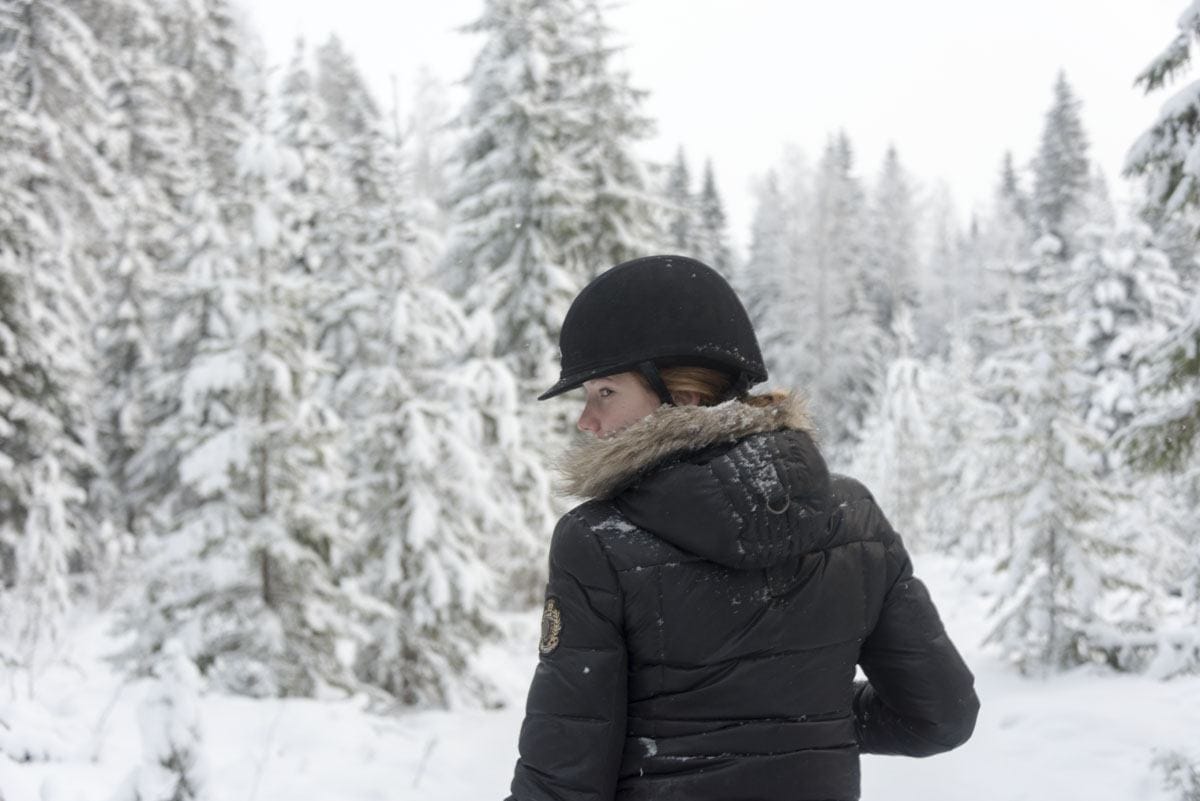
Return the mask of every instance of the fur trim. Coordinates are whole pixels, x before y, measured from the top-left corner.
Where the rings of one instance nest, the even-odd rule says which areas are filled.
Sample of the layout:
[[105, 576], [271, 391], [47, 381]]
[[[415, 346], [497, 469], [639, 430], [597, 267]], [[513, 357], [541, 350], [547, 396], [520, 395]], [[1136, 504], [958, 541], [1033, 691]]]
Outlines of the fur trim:
[[766, 395], [771, 401], [767, 406], [753, 406], [734, 399], [712, 407], [664, 405], [640, 420], [605, 438], [589, 438], [569, 448], [555, 463], [559, 478], [558, 491], [563, 495], [585, 498], [609, 498], [633, 480], [676, 454], [700, 450], [720, 442], [732, 442], [756, 433], [786, 429], [802, 430], [815, 437], [815, 428], [808, 411], [806, 399], [799, 393], [777, 390]]

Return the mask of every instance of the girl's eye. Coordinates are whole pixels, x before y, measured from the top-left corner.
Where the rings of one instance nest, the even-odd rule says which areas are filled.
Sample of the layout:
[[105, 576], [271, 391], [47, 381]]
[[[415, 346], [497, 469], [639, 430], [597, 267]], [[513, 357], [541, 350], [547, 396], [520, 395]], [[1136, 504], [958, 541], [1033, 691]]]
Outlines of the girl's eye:
[[614, 391], [608, 388], [601, 388], [597, 394], [601, 397], [607, 397], [606, 393], [610, 394]]

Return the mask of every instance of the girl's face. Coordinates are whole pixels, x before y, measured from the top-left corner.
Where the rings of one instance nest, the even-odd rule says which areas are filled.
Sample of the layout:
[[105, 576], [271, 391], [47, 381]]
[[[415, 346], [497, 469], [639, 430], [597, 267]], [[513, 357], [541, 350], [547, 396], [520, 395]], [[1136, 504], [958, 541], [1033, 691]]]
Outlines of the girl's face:
[[648, 389], [637, 374], [629, 371], [586, 381], [582, 384], [586, 395], [586, 403], [577, 423], [579, 429], [600, 438], [606, 437], [641, 419], [658, 408], [662, 404], [657, 395]]

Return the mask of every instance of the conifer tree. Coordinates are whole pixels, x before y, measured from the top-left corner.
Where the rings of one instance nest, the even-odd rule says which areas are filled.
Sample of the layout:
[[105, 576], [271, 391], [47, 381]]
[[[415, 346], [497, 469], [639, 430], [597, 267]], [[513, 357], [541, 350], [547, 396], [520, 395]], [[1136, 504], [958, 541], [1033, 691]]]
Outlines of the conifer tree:
[[[370, 287], [377, 300], [373, 330], [380, 335], [366, 355], [339, 383], [338, 392], [351, 417], [352, 468], [354, 476], [349, 502], [366, 523], [348, 562], [357, 589], [380, 603], [369, 619], [371, 637], [357, 658], [357, 675], [409, 706], [443, 705], [465, 698], [492, 698], [492, 682], [470, 663], [476, 648], [499, 633], [494, 616], [495, 600], [517, 563], [532, 564], [537, 533], [523, 524], [526, 514], [517, 491], [537, 457], [522, 448], [516, 410], [517, 393], [510, 371], [488, 355], [487, 328], [465, 317], [452, 300], [436, 288], [410, 282], [404, 271], [394, 268], [378, 276], [386, 280]], [[512, 458], [502, 467], [492, 454], [493, 447]], [[527, 571], [522, 580], [536, 584]]]
[[[1200, 302], [1193, 302], [1180, 321], [1140, 358], [1146, 372], [1138, 390], [1152, 402], [1139, 417], [1125, 442], [1134, 463], [1147, 469], [1177, 471], [1195, 463], [1197, 434], [1200, 425]], [[1200, 100], [1188, 88], [1164, 105], [1153, 125], [1137, 139], [1126, 158], [1125, 173], [1145, 178], [1153, 215], [1163, 224], [1170, 222], [1184, 227], [1188, 253], [1185, 264], [1193, 263], [1197, 230], [1196, 213], [1200, 206], [1200, 167], [1190, 155], [1200, 137]], [[1134, 81], [1148, 94], [1165, 87], [1190, 66], [1193, 46], [1200, 35], [1200, 9], [1193, 5], [1178, 19], [1178, 33], [1169, 45]]]
[[770, 365], [773, 377], [793, 376], [796, 370], [790, 366], [790, 354], [794, 346], [793, 335], [789, 332], [790, 315], [786, 310], [788, 263], [784, 201], [777, 174], [772, 169], [755, 189], [756, 205], [752, 221], [748, 260], [745, 268], [736, 275], [735, 287], [744, 301], [755, 328], [766, 363]]
[[1027, 193], [1021, 185], [1021, 181], [1014, 164], [1011, 151], [1006, 151], [1002, 161], [1000, 177], [996, 192], [997, 214], [1002, 213], [1013, 216], [1028, 228], [1031, 221], [1030, 199]]
[[1002, 546], [999, 564], [1008, 582], [992, 613], [993, 629], [988, 639], [998, 643], [1023, 671], [1068, 667], [1101, 656], [1113, 660], [1114, 645], [1102, 633], [1105, 623], [1101, 611], [1106, 593], [1137, 588], [1136, 544], [1114, 534], [1107, 522], [1119, 498], [1113, 488], [1097, 479], [1104, 439], [1082, 414], [1081, 400], [1094, 392], [1091, 378], [1081, 368], [1083, 353], [1074, 338], [1073, 308], [1063, 302], [1070, 284], [1070, 268], [1059, 240], [1049, 235], [1037, 241], [1033, 259], [1023, 264], [1026, 292], [1010, 323], [1018, 335], [1008, 348], [990, 357], [984, 367], [992, 395], [1012, 399], [1012, 414], [996, 441], [1000, 452], [1014, 455], [1022, 466], [1020, 476], [995, 476], [996, 497], [1006, 496], [1017, 505], [1012, 540]]
[[980, 325], [974, 327], [972, 337], [982, 358], [1008, 345], [1011, 328], [1005, 324], [990, 324], [1006, 318], [1005, 314], [1019, 302], [1021, 273], [1012, 267], [1025, 260], [1033, 241], [1028, 221], [1027, 199], [1013, 167], [1011, 154], [1005, 154], [990, 208], [983, 220], [977, 246], [979, 277], [982, 284], [977, 310]]
[[446, 88], [429, 70], [421, 70], [418, 75], [413, 104], [408, 115], [404, 144], [412, 177], [410, 188], [415, 254], [421, 264], [434, 264], [440, 256], [445, 246], [449, 222], [449, 202], [447, 188], [451, 171], [452, 143], [450, 139], [451, 112], [446, 100]]
[[931, 489], [926, 498], [930, 546], [962, 554], [967, 560], [998, 552], [1012, 540], [1016, 509], [1013, 496], [1007, 493], [1008, 484], [1020, 469], [1011, 441], [1003, 435], [1011, 404], [996, 403], [981, 384], [979, 362], [971, 335], [986, 324], [987, 314], [978, 312], [950, 329], [946, 358], [934, 356], [927, 372], [928, 416], [936, 422], [924, 447], [936, 456], [931, 474]]
[[485, 308], [494, 315], [497, 326], [497, 349], [520, 379], [524, 392], [553, 383], [558, 326], [588, 270], [572, 258], [571, 243], [579, 241], [588, 216], [589, 182], [572, 150], [576, 128], [575, 117], [582, 112], [572, 90], [571, 62], [578, 50], [574, 5], [566, 0], [488, 0], [480, 18], [466, 29], [485, 38], [468, 78], [469, 99], [460, 119], [466, 135], [460, 154], [462, 169], [452, 192], [454, 219], [444, 270], [448, 289], [467, 298], [469, 309]]
[[[338, 374], [332, 400], [346, 418], [347, 503], [355, 519], [364, 522], [342, 570], [364, 603], [368, 642], [354, 659], [356, 676], [410, 706], [443, 705], [469, 697], [491, 699], [491, 681], [475, 670], [470, 658], [479, 645], [498, 634], [492, 611], [497, 595], [527, 600], [532, 587], [541, 588], [537, 536], [547, 524], [545, 476], [525, 441], [516, 406], [517, 390], [511, 371], [495, 357], [487, 308], [467, 317], [460, 304], [432, 284], [432, 268], [413, 241], [421, 237], [409, 200], [415, 176], [402, 170], [396, 141], [385, 136], [373, 114], [363, 113], [346, 133], [362, 145], [351, 152], [366, 165], [347, 218], [355, 250], [357, 285], [338, 300], [339, 316], [354, 321], [354, 356]], [[340, 74], [353, 75], [352, 65], [345, 60]]]
[[284, 186], [299, 173], [299, 156], [279, 149], [265, 132], [249, 137], [240, 156], [245, 170], [242, 185], [250, 229], [239, 233], [242, 269], [231, 284], [223, 306], [226, 328], [222, 339], [209, 338], [205, 358], [193, 365], [183, 388], [187, 406], [208, 405], [221, 414], [196, 427], [184, 443], [179, 477], [186, 493], [177, 524], [151, 562], [156, 568], [134, 653], [146, 664], [169, 633], [181, 633], [189, 653], [212, 682], [235, 691], [255, 695], [312, 695], [325, 685], [349, 688], [356, 685], [338, 654], [340, 643], [358, 639], [356, 600], [335, 584], [333, 563], [347, 550], [353, 531], [338, 512], [343, 494], [337, 445], [338, 420], [316, 392], [318, 374], [325, 369], [315, 351], [313, 324], [305, 315], [311, 285], [280, 240], [286, 218]]
[[628, 73], [615, 69], [613, 62], [618, 49], [612, 44], [613, 30], [605, 23], [601, 0], [584, 0], [577, 15], [578, 41], [573, 67], [579, 77], [573, 92], [582, 108], [584, 122], [576, 136], [574, 159], [587, 179], [589, 200], [583, 236], [576, 244], [572, 260], [585, 264], [588, 278], [615, 264], [653, 251], [661, 236], [656, 224], [659, 209], [653, 200], [646, 171], [633, 149], [653, 132], [653, 123], [640, 109], [646, 93], [632, 87]]
[[848, 137], [842, 132], [830, 139], [818, 169], [813, 237], [815, 275], [810, 307], [816, 319], [808, 345], [813, 354], [812, 392], [817, 419], [827, 432], [827, 442], [834, 458], [847, 458], [860, 434], [865, 417], [874, 406], [884, 366], [883, 338], [876, 322], [879, 317], [867, 292], [865, 229], [866, 212], [864, 191], [854, 173], [853, 155]]
[[1152, 229], [1154, 247], [1166, 254], [1171, 268], [1178, 277], [1178, 282], [1184, 289], [1200, 286], [1200, 266], [1194, 241], [1195, 231], [1200, 230], [1200, 208], [1188, 208], [1169, 213], [1161, 206], [1142, 199], [1139, 217]]
[[189, 137], [179, 89], [188, 80], [182, 69], [168, 62], [169, 39], [164, 16], [157, 7], [133, 0], [118, 7], [100, 6], [97, 18], [89, 21], [104, 45], [112, 49], [116, 66], [108, 91], [114, 127], [106, 152], [117, 174], [120, 189], [113, 200], [116, 231], [103, 265], [105, 315], [99, 327], [100, 368], [103, 391], [100, 401], [99, 443], [105, 467], [101, 507], [118, 529], [139, 536], [146, 534], [147, 503], [136, 468], [137, 454], [143, 445], [148, 387], [159, 368], [154, 331], [164, 324], [159, 303], [163, 267], [181, 255], [180, 232], [186, 224], [182, 204], [191, 186], [185, 162]]
[[1080, 115], [1081, 104], [1068, 83], [1065, 74], [1060, 72], [1055, 84], [1053, 102], [1047, 114], [1038, 153], [1034, 161], [1034, 183], [1031, 206], [1034, 222], [1042, 233], [1051, 233], [1065, 243], [1067, 259], [1075, 253], [1073, 236], [1086, 218], [1088, 197], [1091, 188], [1088, 143]]
[[717, 188], [711, 159], [706, 160], [701, 190], [697, 199], [697, 220], [698, 228], [695, 242], [691, 251], [702, 261], [716, 269], [728, 278], [732, 276], [733, 264], [732, 255], [728, 241], [727, 222], [722, 200]]
[[325, 191], [328, 205], [326, 235], [336, 252], [329, 253], [322, 279], [329, 304], [318, 314], [321, 348], [333, 362], [337, 376], [365, 358], [370, 340], [378, 334], [371, 329], [375, 312], [368, 287], [378, 285], [381, 272], [412, 269], [414, 276], [423, 274], [427, 262], [414, 263], [415, 238], [411, 181], [403, 169], [399, 131], [389, 131], [376, 102], [352, 58], [334, 37], [319, 49], [316, 84], [323, 125], [334, 140], [328, 155], [335, 172], [340, 177]]
[[735, 275], [738, 288], [742, 290], [775, 382], [781, 386], [812, 389], [819, 370], [811, 343], [815, 341], [820, 317], [816, 314], [818, 290], [823, 287], [816, 272], [817, 245], [813, 233], [815, 222], [812, 170], [798, 150], [789, 148], [778, 165], [756, 189], [757, 203], [753, 220], [749, 260]]
[[[280, 242], [289, 260], [288, 268], [306, 277], [310, 289], [305, 316], [315, 321], [318, 346], [336, 375], [358, 356], [361, 322], [347, 311], [345, 298], [361, 285], [370, 254], [367, 242], [373, 232], [363, 230], [364, 207], [378, 206], [378, 162], [372, 149], [361, 140], [372, 126], [373, 105], [368, 94], [355, 88], [353, 73], [335, 80], [327, 74], [315, 81], [309, 69], [307, 47], [299, 40], [280, 88], [280, 122], [277, 136], [288, 152], [298, 158], [297, 168], [289, 181]], [[333, 84], [342, 96], [335, 109], [328, 108], [318, 91], [322, 84]], [[331, 381], [322, 381], [321, 393], [327, 397]]]
[[968, 263], [964, 257], [964, 243], [957, 212], [949, 188], [942, 183], [934, 191], [928, 214], [929, 244], [919, 282], [918, 319], [919, 323], [918, 336], [922, 353], [944, 353], [948, 330], [956, 326], [966, 312], [965, 288], [969, 282], [963, 272]]
[[346, 420], [347, 504], [353, 519], [363, 522], [341, 571], [363, 605], [368, 641], [355, 657], [356, 676], [408, 706], [446, 705], [467, 698], [492, 699], [490, 679], [477, 671], [471, 658], [478, 646], [498, 634], [493, 611], [498, 596], [520, 606], [543, 589], [541, 536], [550, 524], [547, 480], [518, 415], [517, 387], [510, 369], [497, 358], [489, 309], [481, 307], [468, 317], [460, 303], [432, 284], [433, 265], [427, 258], [418, 197], [419, 170], [405, 170], [395, 129], [390, 136], [351, 58], [331, 42], [319, 52], [318, 69], [340, 91], [323, 96], [331, 126], [345, 145], [333, 151], [341, 173], [355, 176], [353, 191], [336, 227], [355, 257], [346, 270], [355, 283], [337, 296], [331, 318], [349, 322], [348, 359], [339, 367], [332, 400]]
[[203, 752], [204, 735], [198, 707], [201, 683], [199, 674], [179, 640], [169, 640], [163, 646], [164, 658], [155, 671], [155, 682], [138, 710], [138, 721], [142, 738], [143, 761], [109, 801], [206, 801], [212, 798], [210, 769]]
[[0, 663], [11, 669], [25, 669], [31, 696], [38, 669], [60, 654], [66, 644], [64, 640], [66, 615], [70, 608], [69, 557], [78, 550], [80, 539], [86, 533], [78, 529], [78, 510], [86, 499], [83, 491], [67, 476], [63, 476], [59, 463], [52, 454], [37, 459], [31, 470], [18, 471], [14, 477], [28, 477], [30, 488], [39, 494], [27, 499], [20, 530], [6, 520], [3, 533], [7, 550], [7, 571], [12, 578], [0, 600]]
[[690, 253], [695, 246], [695, 235], [698, 224], [694, 197], [692, 193], [690, 171], [685, 152], [681, 144], [667, 174], [664, 189], [666, 211], [667, 250], [682, 254]]
[[[1087, 399], [1086, 416], [1108, 441], [1127, 430], [1140, 406], [1136, 357], [1162, 339], [1173, 326], [1177, 325], [1185, 307], [1185, 297], [1166, 256], [1152, 246], [1150, 229], [1140, 225], [1119, 233], [1098, 224], [1086, 228], [1081, 237], [1081, 248], [1072, 270], [1073, 283], [1068, 302], [1082, 314], [1082, 324], [1076, 339], [1085, 347], [1083, 370], [1096, 379], [1096, 393]], [[1105, 455], [1106, 469], [1111, 469], [1121, 461], [1115, 450]]]
[[934, 489], [938, 464], [945, 455], [934, 433], [945, 421], [937, 417], [929, 366], [915, 355], [915, 332], [909, 307], [898, 306], [894, 334], [899, 347], [898, 355], [889, 365], [879, 393], [880, 402], [864, 423], [862, 440], [855, 452], [853, 473], [867, 483], [897, 530], [904, 533], [907, 541], [919, 547], [930, 545], [929, 498]]
[[822, 286], [817, 276], [818, 260], [818, 242], [814, 233], [818, 218], [814, 171], [802, 152], [795, 147], [786, 148], [779, 166], [779, 179], [782, 203], [781, 210], [783, 229], [783, 258], [777, 284], [780, 293], [773, 301], [778, 321], [775, 328], [781, 335], [779, 354], [782, 371], [777, 373], [787, 386], [808, 388], [813, 386], [818, 370], [815, 354], [809, 344], [815, 340], [820, 316], [813, 311], [818, 307], [817, 289]]
[[63, 612], [66, 554], [88, 565], [96, 563], [102, 545], [93, 494], [97, 472], [94, 413], [90, 401], [96, 390], [92, 299], [98, 288], [98, 246], [109, 223], [112, 174], [99, 149], [107, 128], [104, 84], [96, 69], [107, 63], [101, 47], [71, 7], [31, 0], [0, 5], [0, 41], [5, 41], [5, 56], [0, 62], [0, 429], [0, 579], [14, 603], [20, 597], [47, 611], [45, 621], [16, 617], [9, 622], [56, 628], [54, 616]]
[[224, 419], [218, 384], [206, 367], [211, 353], [233, 349], [228, 340], [236, 316], [231, 308], [238, 263], [230, 230], [246, 221], [237, 191], [236, 152], [249, 127], [245, 90], [240, 80], [244, 67], [242, 37], [225, 0], [203, 0], [199, 3], [165, 7], [163, 21], [169, 65], [180, 73], [178, 97], [179, 117], [186, 121], [186, 136], [174, 153], [182, 178], [177, 201], [180, 211], [172, 252], [160, 262], [155, 287], [158, 368], [146, 387], [142, 445], [130, 459], [129, 471], [137, 495], [156, 528], [168, 530], [178, 525], [175, 515], [194, 501], [180, 484], [179, 465], [186, 450], [182, 443], [206, 439], [198, 430]]
[[916, 215], [910, 181], [900, 162], [895, 146], [889, 146], [875, 188], [869, 212], [869, 233], [867, 274], [870, 280], [870, 296], [879, 314], [878, 325], [885, 331], [893, 331], [893, 321], [903, 307], [913, 311], [917, 302], [916, 274], [917, 266], [916, 239]]
[[337, 141], [344, 142], [361, 136], [382, 116], [378, 104], [373, 94], [367, 86], [353, 58], [336, 34], [332, 34], [316, 51], [317, 66], [315, 80], [315, 89], [326, 115], [322, 120]]
[[[193, 214], [189, 258], [172, 266], [188, 280], [173, 281], [163, 308], [175, 318], [163, 341], [164, 370], [153, 386], [156, 414], [148, 434], [143, 464], [166, 468], [160, 487], [164, 537], [148, 546], [146, 597], [130, 604], [124, 623], [138, 633], [126, 656], [142, 669], [154, 669], [166, 638], [177, 635], [206, 678], [219, 686], [249, 694], [307, 695], [331, 684], [347, 688], [358, 685], [339, 653], [358, 636], [356, 601], [335, 583], [334, 566], [354, 530], [340, 513], [341, 477], [337, 447], [338, 421], [316, 391], [318, 378], [326, 369], [315, 351], [313, 286], [303, 242], [288, 238], [299, 215], [288, 188], [303, 175], [304, 160], [297, 151], [279, 147], [266, 127], [266, 92], [255, 89], [256, 125], [249, 124], [245, 86], [226, 83], [196, 88], [212, 102], [207, 114], [196, 120], [190, 156], [199, 174], [186, 206]], [[194, 35], [195, 69], [209, 69], [209, 48], [236, 35], [219, 7], [208, 6], [181, 21], [210, 25], [184, 28]], [[256, 69], [235, 50], [223, 53], [230, 61], [226, 77]], [[245, 138], [235, 153], [227, 149], [237, 133]], [[208, 126], [236, 124], [236, 130], [211, 131]], [[235, 178], [232, 184], [218, 182], [220, 174]]]

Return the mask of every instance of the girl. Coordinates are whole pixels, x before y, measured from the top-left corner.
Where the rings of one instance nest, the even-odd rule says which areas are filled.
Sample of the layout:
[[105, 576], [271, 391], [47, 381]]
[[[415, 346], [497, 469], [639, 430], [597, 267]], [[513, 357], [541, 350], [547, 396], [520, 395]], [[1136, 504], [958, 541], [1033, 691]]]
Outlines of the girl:
[[[914, 574], [903, 545], [863, 484], [828, 472], [802, 399], [790, 393], [746, 394], [767, 376], [749, 317], [727, 281], [702, 263], [680, 256], [656, 256], [623, 263], [600, 275], [573, 301], [560, 333], [561, 380], [538, 399], [583, 387], [587, 400], [577, 426], [592, 437], [566, 454], [559, 465], [566, 493], [588, 499], [561, 518], [552, 537], [539, 660], [529, 694], [510, 801], [710, 801], [849, 801], [859, 797], [859, 753], [929, 755], [955, 748], [971, 735], [979, 706], [970, 672], [946, 635], [927, 590]], [[868, 681], [854, 682], [858, 664]]]

